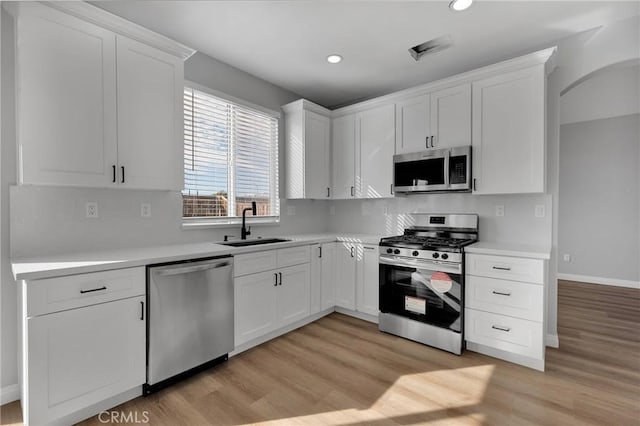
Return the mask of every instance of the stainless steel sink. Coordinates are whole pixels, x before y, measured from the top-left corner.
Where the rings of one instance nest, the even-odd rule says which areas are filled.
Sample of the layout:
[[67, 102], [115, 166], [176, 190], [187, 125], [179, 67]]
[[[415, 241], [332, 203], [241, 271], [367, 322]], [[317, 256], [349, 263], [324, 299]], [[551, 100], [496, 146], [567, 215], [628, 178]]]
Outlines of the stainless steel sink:
[[288, 239], [274, 238], [264, 238], [266, 239], [245, 240], [229, 242], [223, 242], [218, 244], [235, 247], [240, 247], [258, 245], [285, 242], [292, 241]]

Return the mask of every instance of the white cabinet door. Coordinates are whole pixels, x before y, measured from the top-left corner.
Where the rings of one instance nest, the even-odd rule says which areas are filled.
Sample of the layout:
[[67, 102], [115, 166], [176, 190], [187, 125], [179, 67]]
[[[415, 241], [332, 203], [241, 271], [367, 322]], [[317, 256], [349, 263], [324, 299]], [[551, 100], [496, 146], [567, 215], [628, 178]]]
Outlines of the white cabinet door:
[[395, 140], [395, 105], [391, 104], [378, 107], [359, 114], [359, 122], [360, 184], [357, 190], [360, 198], [378, 198], [393, 197], [392, 189], [393, 181], [393, 160]]
[[310, 314], [312, 315], [321, 311], [322, 281], [322, 244], [315, 244], [310, 246], [311, 250], [310, 269]]
[[117, 161], [116, 142], [116, 80], [115, 37], [113, 33], [74, 17], [45, 7], [31, 8], [17, 19], [17, 52], [16, 81], [19, 171], [19, 183], [103, 187], [115, 185], [112, 174]]
[[429, 120], [430, 98], [429, 94], [423, 94], [396, 103], [396, 127], [397, 131], [396, 135], [395, 150], [396, 154], [419, 152], [431, 147], [431, 141], [430, 136], [432, 135]]
[[473, 83], [473, 160], [474, 192], [480, 194], [525, 193], [539, 193], [545, 191], [545, 65], [537, 66], [484, 79]]
[[336, 305], [336, 270], [335, 266], [336, 262], [336, 251], [337, 243], [327, 243], [322, 244], [321, 273], [321, 310], [329, 309]]
[[277, 328], [277, 312], [276, 303], [277, 289], [276, 285], [278, 278], [276, 270], [234, 278], [234, 285], [235, 309], [234, 313], [235, 323], [235, 345], [237, 346], [269, 332]]
[[471, 83], [465, 84], [445, 89], [431, 93], [430, 99], [431, 105], [430, 111], [431, 117], [430, 122], [434, 148], [445, 148], [468, 145], [471, 145]]
[[304, 136], [305, 146], [305, 158], [304, 162], [305, 172], [305, 198], [318, 199], [326, 199], [331, 197], [330, 185], [330, 119], [326, 117], [311, 111], [305, 111], [305, 132]]
[[295, 322], [308, 316], [310, 312], [310, 264], [304, 264], [293, 266], [279, 270], [280, 279], [277, 294], [278, 327], [282, 327]]
[[356, 306], [356, 256], [357, 248], [355, 244], [347, 243], [337, 243], [335, 271], [336, 277], [336, 306], [342, 307], [346, 309], [355, 310]]
[[25, 362], [28, 373], [27, 381], [28, 408], [24, 424], [45, 424], [145, 383], [145, 361], [146, 323], [142, 315], [146, 298], [141, 296], [30, 318], [26, 321], [27, 349]]
[[181, 59], [154, 48], [118, 35], [117, 39], [118, 127], [118, 182], [129, 188], [173, 190], [183, 190], [183, 183], [183, 64]]
[[357, 310], [366, 314], [377, 316], [379, 311], [379, 258], [377, 245], [363, 245], [358, 248], [358, 258], [357, 297]]
[[332, 166], [333, 178], [332, 186], [333, 190], [332, 198], [337, 199], [347, 199], [355, 197], [355, 170], [356, 164], [355, 155], [356, 139], [355, 126], [356, 120], [354, 114], [333, 118], [332, 125], [332, 142], [333, 162]]

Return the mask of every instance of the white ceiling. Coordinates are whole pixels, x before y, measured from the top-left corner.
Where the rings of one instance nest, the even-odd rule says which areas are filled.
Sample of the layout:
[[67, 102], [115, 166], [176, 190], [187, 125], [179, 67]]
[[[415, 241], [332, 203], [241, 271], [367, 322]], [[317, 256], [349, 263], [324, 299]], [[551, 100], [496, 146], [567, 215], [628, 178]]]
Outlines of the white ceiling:
[[[486, 65], [550, 45], [555, 40], [611, 22], [640, 14], [640, 2], [552, 1], [476, 1], [468, 11], [455, 13], [448, 9], [449, 0], [427, 1], [348, 1], [311, 0], [307, 1], [98, 1], [93, 4], [169, 37], [206, 54], [327, 107], [347, 104], [431, 81]], [[452, 37], [455, 46], [416, 62], [408, 54], [409, 47], [447, 34]], [[332, 65], [324, 60], [330, 53], [339, 53], [345, 58], [340, 64]]]

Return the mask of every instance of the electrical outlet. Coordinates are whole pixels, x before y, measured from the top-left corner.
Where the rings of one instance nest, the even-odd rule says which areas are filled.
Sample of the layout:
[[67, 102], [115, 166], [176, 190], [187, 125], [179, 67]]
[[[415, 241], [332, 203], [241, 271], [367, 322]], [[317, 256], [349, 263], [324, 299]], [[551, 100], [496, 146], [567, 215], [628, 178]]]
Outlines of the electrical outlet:
[[98, 203], [96, 202], [86, 202], [85, 206], [86, 214], [86, 218], [97, 218], [99, 217], [98, 210]]
[[564, 254], [563, 257], [564, 262], [570, 262], [571, 260], [571, 255], [569, 254]]
[[535, 217], [540, 218], [546, 217], [545, 216], [546, 212], [545, 209], [545, 205], [536, 205], [535, 208], [534, 213]]
[[150, 218], [151, 216], [151, 204], [149, 203], [141, 203], [141, 217], [146, 218]]
[[287, 206], [287, 215], [290, 216], [295, 216], [295, 206], [291, 205], [292, 206]]
[[503, 205], [496, 205], [495, 208], [495, 215], [499, 217], [503, 217], [505, 214], [505, 206]]

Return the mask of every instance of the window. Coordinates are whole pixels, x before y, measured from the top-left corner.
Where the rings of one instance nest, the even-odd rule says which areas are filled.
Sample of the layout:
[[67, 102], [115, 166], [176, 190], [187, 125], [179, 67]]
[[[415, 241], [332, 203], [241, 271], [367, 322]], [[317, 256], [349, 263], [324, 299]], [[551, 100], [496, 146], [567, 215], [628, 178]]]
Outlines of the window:
[[277, 221], [279, 214], [278, 174], [278, 119], [272, 115], [231, 102], [192, 88], [184, 87], [184, 164], [183, 217], [187, 222], [233, 223], [235, 218], [242, 216], [242, 209], [250, 207], [253, 200], [257, 202], [257, 214], [264, 221]]

